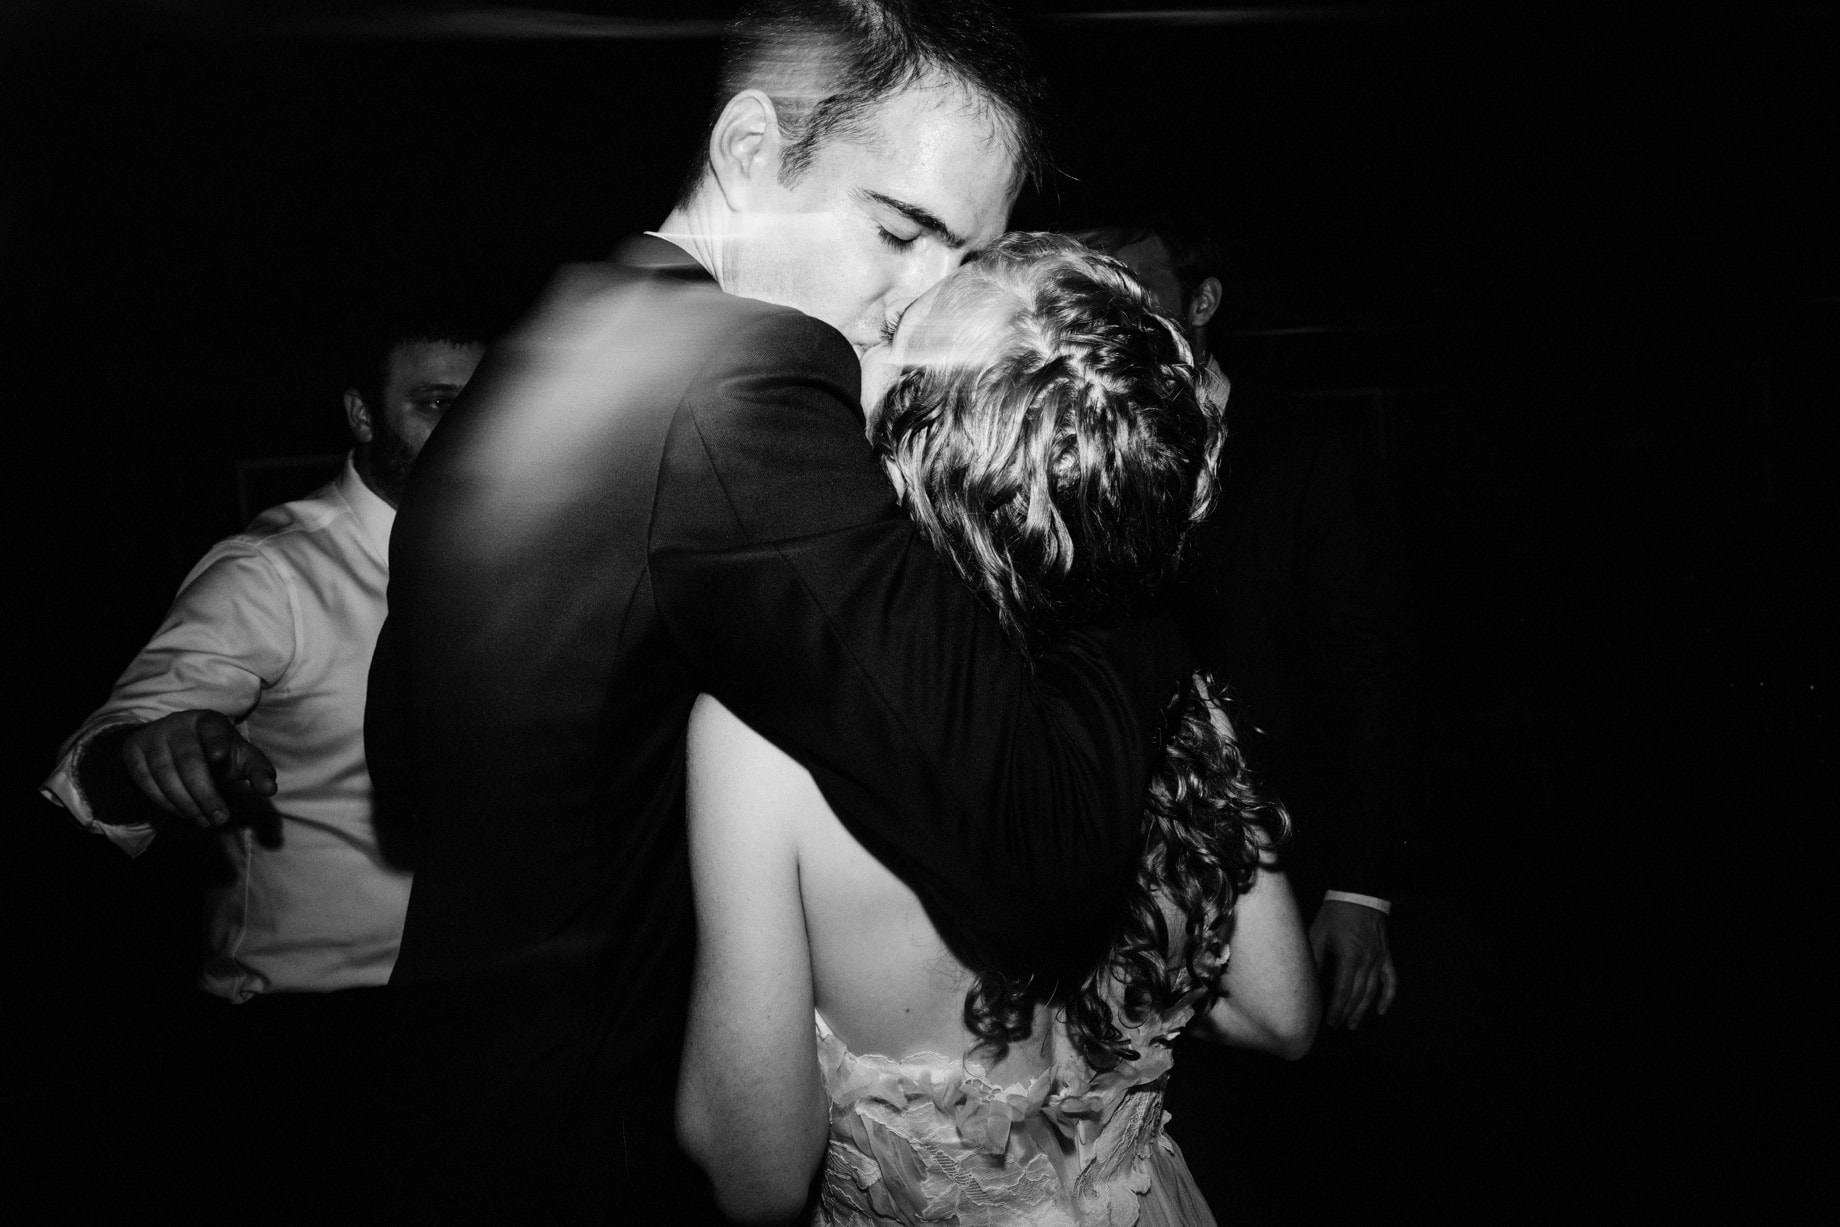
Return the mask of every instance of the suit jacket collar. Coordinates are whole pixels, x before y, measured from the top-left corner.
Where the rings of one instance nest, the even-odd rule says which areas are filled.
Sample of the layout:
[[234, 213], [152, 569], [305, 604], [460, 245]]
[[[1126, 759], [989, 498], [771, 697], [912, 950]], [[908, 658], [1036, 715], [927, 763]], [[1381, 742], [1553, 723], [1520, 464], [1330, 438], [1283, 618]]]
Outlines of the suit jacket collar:
[[617, 245], [612, 256], [613, 262], [653, 274], [693, 281], [715, 282], [713, 276], [688, 252], [674, 243], [655, 234], [643, 233], [627, 237]]

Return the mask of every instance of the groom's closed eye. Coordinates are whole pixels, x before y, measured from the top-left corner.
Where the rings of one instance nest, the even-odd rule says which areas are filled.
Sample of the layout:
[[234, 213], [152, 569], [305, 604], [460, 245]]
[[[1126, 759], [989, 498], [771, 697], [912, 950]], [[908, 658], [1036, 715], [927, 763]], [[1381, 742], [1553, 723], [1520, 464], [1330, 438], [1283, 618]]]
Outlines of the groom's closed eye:
[[[931, 211], [920, 206], [870, 189], [858, 189], [859, 198], [890, 211], [919, 232], [929, 233], [945, 246], [954, 250], [961, 250], [969, 245], [969, 239], [955, 232]], [[921, 233], [910, 235], [896, 232], [904, 228], [897, 224], [894, 231], [877, 223], [884, 235], [904, 246], [919, 238]]]

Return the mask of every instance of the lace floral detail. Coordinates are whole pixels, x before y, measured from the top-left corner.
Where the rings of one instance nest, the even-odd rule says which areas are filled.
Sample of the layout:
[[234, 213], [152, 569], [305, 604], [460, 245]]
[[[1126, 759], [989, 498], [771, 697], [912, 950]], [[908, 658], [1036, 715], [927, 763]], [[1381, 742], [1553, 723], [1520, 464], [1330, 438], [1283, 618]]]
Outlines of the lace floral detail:
[[[1139, 1221], [1139, 1196], [1149, 1190], [1151, 1152], [1155, 1147], [1168, 1145], [1164, 1130], [1170, 1116], [1163, 1109], [1163, 1094], [1174, 1062], [1173, 1042], [1191, 1020], [1207, 989], [1197, 985], [1167, 1011], [1124, 1030], [1138, 1056], [1105, 1071], [1095, 1071], [1071, 1052], [1057, 1066], [1056, 1089], [1044, 1104], [1044, 1112], [1078, 1154], [1074, 1198], [1081, 1227], [1129, 1227]], [[1210, 958], [1203, 970], [1216, 966]]]
[[819, 1223], [959, 1224], [972, 1227], [1010, 1223], [1060, 1227], [1077, 1223], [1063, 1182], [1059, 1140], [1040, 1111], [1052, 1086], [1052, 1068], [1027, 1083], [1000, 1087], [986, 1081], [978, 1063], [925, 1052], [898, 1061], [881, 1055], [853, 1055], [819, 1016], [818, 1041], [821, 1067], [831, 1102], [831, 1141], [826, 1155]]
[[1139, 1195], [1149, 1190], [1152, 1150], [1173, 1150], [1164, 1135], [1163, 1089], [1174, 1060], [1172, 1041], [1190, 1021], [1206, 990], [1198, 985], [1171, 1009], [1124, 1029], [1138, 1055], [1107, 1071], [1095, 1071], [1082, 1060], [1059, 1028], [1051, 1038], [1051, 1064], [1029, 1082], [997, 1087], [976, 1061], [923, 1052], [900, 1059], [851, 1053], [819, 1015], [816, 1032], [821, 1068], [831, 1103], [831, 1132], [817, 1222], [825, 1224], [954, 1224], [960, 1227], [1129, 1227], [1139, 1220]]

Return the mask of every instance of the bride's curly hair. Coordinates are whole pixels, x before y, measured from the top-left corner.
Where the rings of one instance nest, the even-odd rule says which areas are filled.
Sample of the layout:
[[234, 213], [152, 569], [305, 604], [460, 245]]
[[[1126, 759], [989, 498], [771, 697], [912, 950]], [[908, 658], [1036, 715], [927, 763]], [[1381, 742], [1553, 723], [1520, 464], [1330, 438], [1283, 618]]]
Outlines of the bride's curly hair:
[[[1223, 429], [1219, 414], [1197, 396], [1191, 353], [1179, 326], [1156, 311], [1150, 294], [1123, 265], [1063, 236], [1015, 232], [982, 250], [939, 287], [908, 343], [916, 360], [898, 373], [873, 417], [869, 432], [915, 524], [986, 600], [1013, 641], [1032, 654], [1069, 627], [1117, 622], [1150, 603], [1178, 572], [1193, 530], [1213, 507]], [[1205, 984], [1227, 913], [1289, 825], [1282, 809], [1254, 789], [1229, 725], [1200, 675], [1191, 678], [1165, 714], [1164, 758], [1152, 775], [1139, 871], [1108, 963], [1073, 991], [982, 968], [966, 999], [965, 1024], [996, 1055], [1030, 1034], [1037, 1005], [1051, 1000], [1062, 1009], [1075, 1045], [1096, 1069], [1136, 1056], [1123, 1031]]]
[[1156, 312], [1148, 293], [1123, 265], [1060, 235], [1012, 232], [981, 251], [937, 288], [931, 307], [915, 322], [909, 351], [924, 359], [902, 369], [882, 399], [869, 432], [918, 527], [992, 607], [1005, 630], [1027, 650], [1072, 624], [1114, 621], [1154, 594], [1176, 573], [1190, 529], [1212, 507], [1222, 424], [1197, 399], [1189, 347], [1177, 324]]

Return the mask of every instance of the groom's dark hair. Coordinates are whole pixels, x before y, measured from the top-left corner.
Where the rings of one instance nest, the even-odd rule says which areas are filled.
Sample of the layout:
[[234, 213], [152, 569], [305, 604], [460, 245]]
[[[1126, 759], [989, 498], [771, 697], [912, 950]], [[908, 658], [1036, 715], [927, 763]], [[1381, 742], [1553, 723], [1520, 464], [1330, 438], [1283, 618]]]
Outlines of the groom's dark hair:
[[756, 0], [743, 6], [727, 28], [715, 99], [680, 197], [687, 201], [708, 169], [708, 137], [727, 102], [744, 89], [761, 89], [773, 100], [785, 144], [780, 167], [781, 180], [790, 185], [805, 173], [816, 153], [829, 141], [863, 136], [878, 104], [915, 85], [942, 80], [960, 85], [994, 120], [1014, 157], [1020, 181], [1039, 183], [1050, 169], [1041, 115], [1046, 87], [1006, 11], [988, 0]]

